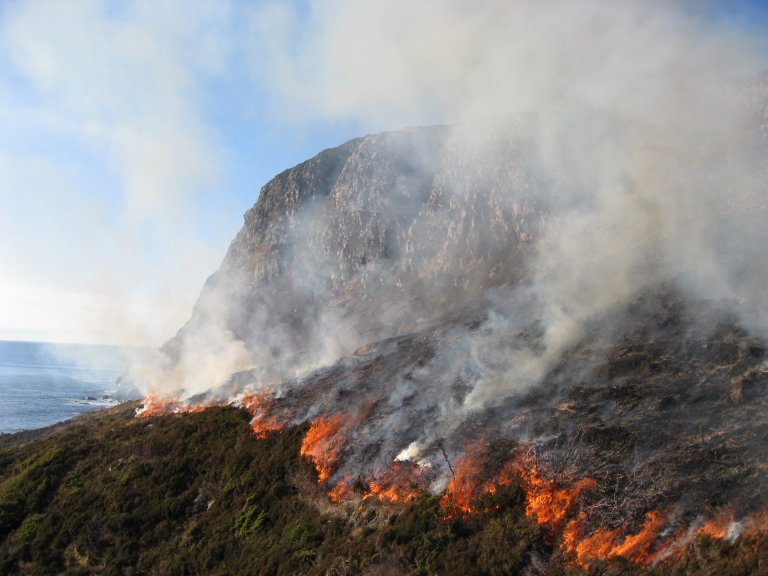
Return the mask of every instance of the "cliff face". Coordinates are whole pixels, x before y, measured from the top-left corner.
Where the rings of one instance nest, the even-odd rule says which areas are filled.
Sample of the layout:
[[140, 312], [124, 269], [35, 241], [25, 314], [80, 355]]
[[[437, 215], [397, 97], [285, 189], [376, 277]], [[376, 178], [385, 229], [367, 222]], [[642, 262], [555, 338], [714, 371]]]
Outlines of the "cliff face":
[[546, 183], [533, 155], [505, 132], [486, 125], [480, 131], [459, 131], [442, 127], [419, 128], [364, 137], [327, 151], [275, 177], [262, 189], [257, 203], [246, 213], [244, 226], [234, 239], [219, 270], [207, 281], [190, 321], [165, 348], [172, 363], [184, 364], [186, 358], [217, 355], [222, 372], [190, 386], [191, 377], [165, 376], [165, 392], [176, 393], [173, 384], [193, 393], [210, 390], [225, 382], [234, 371], [255, 366], [262, 370], [262, 385], [276, 386], [281, 380], [333, 362], [371, 342], [417, 329], [486, 295], [489, 289], [519, 284], [529, 276], [526, 261], [546, 211]]
[[[433, 127], [369, 136], [346, 143], [278, 175], [262, 189], [257, 204], [245, 214], [245, 224], [232, 243], [218, 272], [208, 282], [194, 314], [204, 314], [207, 300], [218, 298], [218, 290], [227, 291], [228, 307], [236, 311], [226, 324], [245, 338], [263, 322], [260, 313], [269, 313], [269, 325], [307, 324], [319, 309], [335, 308], [348, 319], [355, 318], [354, 327], [369, 334], [388, 334], [400, 321], [412, 326], [413, 317], [405, 313], [381, 321], [378, 316], [396, 303], [418, 306], [420, 316], [431, 317], [480, 294], [491, 287], [519, 281], [524, 277], [523, 252], [532, 239], [541, 216], [540, 197], [532, 192], [541, 188], [528, 157], [510, 141], [494, 133], [493, 142], [474, 149], [467, 146], [467, 135], [457, 134], [447, 128]], [[361, 336], [359, 345], [371, 337]]]
[[[319, 260], [327, 272], [333, 298], [343, 294], [356, 277], [370, 275], [368, 264], [385, 259], [391, 268], [387, 272], [414, 273], [428, 279], [432, 275], [468, 276], [483, 262], [493, 261], [502, 246], [511, 248], [530, 238], [530, 224], [525, 217], [535, 211], [535, 180], [527, 159], [498, 133], [489, 150], [466, 148], [463, 135], [442, 127], [429, 127], [369, 136], [348, 142], [280, 174], [262, 189], [257, 204], [245, 214], [245, 224], [231, 245], [219, 274], [241, 273], [247, 280], [243, 287], [246, 291], [289, 274], [298, 276], [303, 249]], [[464, 262], [448, 261], [448, 255], [459, 253], [465, 256]], [[293, 246], [293, 253], [287, 253], [287, 246]]]

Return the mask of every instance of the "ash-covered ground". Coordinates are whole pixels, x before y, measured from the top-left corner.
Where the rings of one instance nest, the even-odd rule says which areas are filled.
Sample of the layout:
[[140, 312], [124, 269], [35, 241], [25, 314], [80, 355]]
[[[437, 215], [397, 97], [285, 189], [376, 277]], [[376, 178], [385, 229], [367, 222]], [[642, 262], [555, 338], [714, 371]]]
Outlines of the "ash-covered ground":
[[[451, 343], [463, 341], [465, 331], [482, 336], [493, 309], [460, 311], [429, 329], [374, 343], [331, 367], [317, 370], [298, 382], [291, 382], [269, 408], [269, 415], [280, 425], [342, 414], [344, 422], [332, 431], [335, 438], [323, 456], [332, 471], [327, 481], [330, 488], [338, 481], [350, 484], [386, 478], [394, 461], [411, 461], [424, 470], [417, 483], [421, 489], [442, 492], [468, 446], [482, 446], [482, 480], [493, 478], [523, 447], [548, 477], [564, 488], [588, 477], [597, 482], [579, 504], [590, 526], [636, 531], [649, 511], [662, 510], [668, 515], [668, 527], [689, 527], [728, 510], [737, 519], [762, 511], [765, 503], [768, 379], [765, 343], [740, 328], [727, 302], [684, 301], [670, 283], [667, 287], [639, 294], [631, 303], [613, 309], [607, 318], [594, 319], [581, 339], [566, 350], [537, 386], [508, 397], [497, 405], [477, 409], [452, 422], [443, 415], [448, 398], [459, 408], [475, 385], [465, 368], [468, 362]], [[535, 347], [540, 335], [535, 324], [515, 334], [485, 336], [485, 345]], [[235, 385], [247, 385], [252, 375], [245, 371], [236, 376]], [[419, 449], [406, 450], [416, 441]]]

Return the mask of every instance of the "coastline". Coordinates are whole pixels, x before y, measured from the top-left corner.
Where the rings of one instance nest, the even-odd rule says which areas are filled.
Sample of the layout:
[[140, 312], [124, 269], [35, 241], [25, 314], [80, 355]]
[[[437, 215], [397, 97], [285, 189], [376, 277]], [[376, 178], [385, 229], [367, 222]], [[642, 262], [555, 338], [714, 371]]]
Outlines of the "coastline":
[[83, 413], [50, 425], [38, 428], [27, 429], [15, 432], [0, 433], [0, 448], [18, 446], [49, 437], [69, 428], [88, 423], [94, 423], [120, 415], [127, 415], [136, 410], [141, 404], [140, 399], [121, 401], [116, 405]]

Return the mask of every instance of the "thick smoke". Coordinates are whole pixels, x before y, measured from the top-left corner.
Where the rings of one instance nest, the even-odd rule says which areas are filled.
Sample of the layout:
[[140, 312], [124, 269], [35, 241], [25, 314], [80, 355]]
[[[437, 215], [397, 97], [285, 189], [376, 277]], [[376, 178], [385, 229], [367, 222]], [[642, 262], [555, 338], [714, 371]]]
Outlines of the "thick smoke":
[[205, 194], [222, 180], [222, 151], [203, 111], [207, 86], [219, 79], [226, 66], [227, 6], [204, 0], [193, 5], [173, 0], [151, 3], [138, 1], [78, 0], [66, 4], [44, 0], [4, 3], [0, 9], [0, 43], [3, 55], [0, 83], [4, 144], [0, 154], [0, 204], [4, 205], [0, 224], [6, 237], [0, 256], [4, 285], [4, 325], [13, 327], [13, 315], [34, 331], [18, 338], [155, 346], [168, 338], [189, 315], [200, 279], [216, 264], [223, 235], [209, 229], [232, 200], [217, 198], [222, 211], [206, 205]]
[[[448, 122], [453, 128], [419, 129], [370, 137], [335, 149], [267, 184], [218, 273], [210, 279], [189, 324], [164, 349], [160, 372], [131, 374], [147, 392], [190, 399], [206, 393], [217, 399], [267, 387], [284, 396], [307, 383], [300, 378], [355, 354], [364, 356], [376, 341], [446, 325], [430, 359], [388, 388], [389, 416], [366, 431], [371, 443], [394, 430], [408, 430], [386, 444], [384, 459], [415, 457], [476, 415], [534, 389], [559, 358], [602, 317], [647, 288], [671, 281], [696, 298], [728, 300], [748, 327], [764, 336], [768, 321], [764, 174], [766, 83], [754, 74], [766, 62], [756, 40], [722, 22], [713, 21], [687, 3], [582, 1], [522, 2], [375, 2], [360, 0], [312, 3], [307, 16], [276, 6], [252, 17], [261, 56], [258, 72], [292, 116], [351, 119], [386, 126], [433, 121]], [[297, 420], [314, 417], [333, 404], [330, 395], [295, 415]], [[414, 412], [422, 415], [418, 428], [408, 421]]]

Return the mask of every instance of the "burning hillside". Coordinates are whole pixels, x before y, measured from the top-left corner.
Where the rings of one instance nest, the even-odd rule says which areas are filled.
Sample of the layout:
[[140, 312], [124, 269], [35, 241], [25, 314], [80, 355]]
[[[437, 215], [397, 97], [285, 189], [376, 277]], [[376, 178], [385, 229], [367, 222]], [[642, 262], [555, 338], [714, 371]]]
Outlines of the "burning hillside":
[[[620, 560], [644, 566], [675, 560], [698, 535], [727, 539], [764, 533], [765, 509], [766, 382], [763, 271], [750, 261], [765, 233], [760, 215], [766, 208], [756, 185], [764, 180], [755, 153], [765, 147], [762, 131], [749, 130], [756, 102], [731, 89], [732, 134], [712, 133], [694, 150], [663, 143], [676, 162], [661, 161], [656, 143], [665, 134], [603, 114], [578, 119], [597, 130], [590, 144], [603, 154], [612, 146], [632, 149], [610, 172], [572, 171], [569, 142], [556, 160], [544, 157], [536, 140], [537, 118], [463, 128], [417, 128], [354, 140], [279, 175], [265, 187], [217, 273], [208, 280], [190, 321], [164, 348], [155, 366], [131, 375], [148, 392], [139, 416], [196, 411], [231, 404], [247, 410], [257, 439], [302, 424], [309, 425], [300, 448], [331, 502], [375, 502], [402, 507], [425, 494], [439, 496], [446, 521], [489, 511], [483, 501], [505, 486], [520, 484], [526, 492], [525, 512], [578, 567]], [[717, 197], [717, 186], [736, 173], [728, 202]], [[712, 162], [728, 146], [728, 162]]]
[[[65, 189], [85, 207], [40, 201], [53, 218], [60, 212], [77, 224], [103, 212], [110, 237], [88, 242], [90, 258], [65, 250], [52, 270], [37, 270], [23, 250], [5, 248], [23, 289], [9, 291], [66, 316], [80, 308], [93, 335], [158, 337], [153, 327], [185, 302], [174, 268], [192, 274], [226, 220], [203, 210], [243, 199], [247, 178], [295, 155], [296, 147], [353, 129], [378, 131], [338, 145], [278, 174], [258, 191], [218, 269], [206, 280], [187, 322], [163, 346], [133, 364], [120, 381], [137, 404], [71, 424], [20, 447], [31, 435], [0, 439], [0, 573], [423, 575], [768, 574], [768, 72], [768, 45], [750, 2], [671, 0], [505, 0], [204, 2], [189, 16], [175, 5], [89, 0], [61, 13], [82, 35], [50, 18], [50, 2], [7, 9], [11, 100], [27, 101], [17, 122], [41, 122], [51, 142], [23, 144], [4, 164], [24, 215], [33, 189]], [[161, 231], [173, 240], [141, 265], [160, 274], [131, 274]], [[44, 313], [20, 314], [5, 327], [13, 333], [35, 327]], [[69, 138], [85, 157], [107, 162], [93, 174], [65, 148]], [[35, 245], [57, 235], [46, 217], [35, 220]], [[106, 181], [104, 198], [78, 185]], [[73, 338], [67, 323], [41, 323]]]
[[[765, 472], [761, 448], [768, 439], [764, 387], [768, 381], [764, 344], [739, 328], [728, 313], [712, 313], [712, 302], [683, 302], [677, 292], [670, 289], [640, 295], [633, 302], [612, 312], [611, 323], [597, 318], [582, 340], [570, 347], [537, 387], [466, 418], [462, 423], [408, 451], [415, 430], [438, 417], [441, 399], [429, 405], [424, 398], [468, 394], [462, 381], [439, 382], [433, 366], [444, 366], [436, 347], [455, 337], [456, 321], [382, 342], [332, 366], [312, 373], [281, 395], [273, 393], [261, 401], [251, 427], [260, 435], [305, 421], [310, 423], [299, 451], [316, 467], [317, 479], [333, 502], [377, 500], [391, 506], [415, 501], [420, 494], [439, 493], [446, 520], [489, 512], [483, 500], [505, 486], [519, 482], [526, 492], [525, 513], [542, 527], [579, 566], [619, 558], [645, 566], [677, 559], [697, 536], [729, 539], [765, 533]], [[463, 319], [470, 332], [481, 331], [486, 318]], [[632, 327], [621, 335], [604, 333], [605, 324]], [[405, 384], [413, 395], [394, 404], [390, 399], [402, 397]], [[201, 397], [189, 406], [195, 409], [207, 401]], [[169, 404], [169, 410], [184, 411], [188, 408]], [[248, 373], [240, 373], [236, 380], [247, 381]]]
[[[562, 33], [592, 39], [597, 29], [615, 32], [597, 59], [567, 51], [576, 61], [542, 50], [572, 80], [517, 85], [503, 97], [518, 94], [526, 107], [503, 107], [497, 116], [452, 126], [416, 128], [362, 137], [325, 152], [276, 176], [261, 191], [216, 273], [207, 280], [190, 320], [150, 363], [135, 367], [128, 378], [146, 394], [142, 416], [234, 405], [248, 411], [254, 436], [263, 440], [298, 426], [307, 426], [298, 453], [314, 467], [318, 484], [340, 511], [357, 502], [407, 507], [426, 494], [440, 500], [444, 522], [493, 511], [493, 494], [515, 485], [526, 491], [525, 513], [577, 567], [608, 561], [650, 566], [677, 558], [698, 533], [731, 540], [761, 532], [765, 510], [766, 380], [765, 338], [768, 334], [766, 158], [766, 78], [725, 83], [710, 61], [715, 54], [736, 65], [749, 54], [727, 37], [680, 25], [673, 35], [649, 15], [674, 16], [659, 5], [616, 10], [602, 3]], [[645, 66], [630, 73], [604, 62], [603, 53], [633, 61], [640, 51]], [[614, 31], [621, 29], [657, 48], [649, 53]]]

